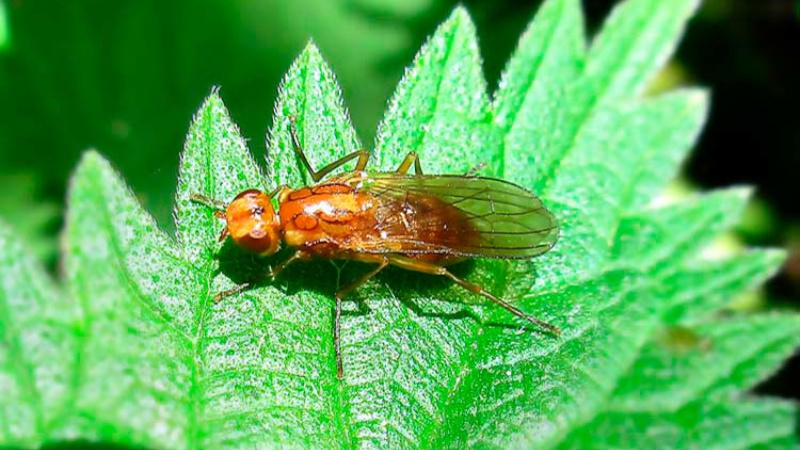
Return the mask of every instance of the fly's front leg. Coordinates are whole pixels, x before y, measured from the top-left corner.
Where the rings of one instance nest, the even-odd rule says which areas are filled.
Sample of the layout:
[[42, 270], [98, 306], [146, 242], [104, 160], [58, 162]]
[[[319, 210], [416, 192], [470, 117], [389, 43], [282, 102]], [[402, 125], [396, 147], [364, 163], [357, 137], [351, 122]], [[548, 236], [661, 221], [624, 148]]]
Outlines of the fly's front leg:
[[298, 250], [291, 256], [273, 268], [271, 267], [269, 271], [266, 276], [274, 280], [278, 276], [291, 264], [296, 261], [301, 260], [310, 260], [310, 255], [303, 250]]
[[223, 211], [227, 208], [227, 204], [221, 201], [217, 200], [205, 195], [197, 193], [191, 193], [190, 196], [190, 200], [193, 202], [202, 204], [214, 210], [215, 214]]
[[389, 265], [388, 258], [384, 257], [377, 267], [353, 281], [346, 286], [338, 290], [335, 295], [334, 322], [334, 328], [333, 332], [334, 346], [337, 370], [337, 377], [340, 381], [343, 377], [343, 367], [340, 340], [340, 332], [342, 305], [342, 300], [360, 286], [376, 275]]
[[462, 279], [453, 274], [444, 267], [434, 264], [398, 255], [390, 255], [389, 262], [393, 265], [408, 270], [442, 276], [449, 278], [465, 289], [476, 294], [483, 296], [518, 317], [547, 330], [557, 336], [561, 335], [561, 330], [554, 326], [541, 320], [527, 314], [500, 298], [487, 291], [481, 286]]
[[311, 166], [300, 143], [296, 125], [296, 118], [290, 115], [290, 132], [294, 150], [303, 163], [306, 169], [314, 182], [317, 182], [328, 174], [355, 159], [358, 159], [355, 169], [357, 171], [362, 171], [365, 169], [371, 154], [365, 150], [357, 150], [325, 166], [317, 172]]
[[[225, 219], [225, 211], [227, 208], [227, 204], [202, 194], [196, 193], [191, 193], [189, 199], [193, 202], [202, 204], [212, 209], [215, 217], [219, 219]], [[221, 232], [217, 242], [222, 242], [227, 238], [229, 231], [226, 223], [226, 225]]]
[[414, 151], [410, 151], [401, 163], [399, 167], [397, 168], [396, 173], [405, 175], [407, 174], [412, 165], [414, 165], [415, 173], [417, 175], [422, 175], [423, 173], [420, 160], [418, 154]]
[[304, 260], [309, 258], [308, 254], [300, 249], [287, 259], [268, 271], [255, 278], [254, 280], [237, 285], [230, 289], [218, 292], [212, 299], [216, 302], [220, 302], [223, 298], [235, 295], [248, 289], [249, 289], [259, 282], [267, 278], [274, 280], [283, 270], [292, 263], [298, 260]]

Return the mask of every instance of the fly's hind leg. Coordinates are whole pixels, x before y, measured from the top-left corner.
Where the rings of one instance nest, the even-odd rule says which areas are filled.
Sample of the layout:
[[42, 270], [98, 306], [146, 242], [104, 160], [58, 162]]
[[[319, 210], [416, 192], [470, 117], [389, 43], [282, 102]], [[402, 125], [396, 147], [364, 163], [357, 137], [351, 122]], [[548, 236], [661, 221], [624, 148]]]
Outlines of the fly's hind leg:
[[487, 163], [482, 161], [477, 164], [467, 171], [464, 175], [464, 177], [471, 178], [477, 177], [479, 172], [484, 168], [485, 168], [487, 164], [485, 164]]
[[414, 151], [410, 151], [401, 163], [399, 167], [397, 168], [396, 173], [406, 175], [410, 169], [413, 164], [415, 173], [417, 175], [422, 175], [423, 173], [421, 166], [420, 160], [418, 154]]
[[296, 123], [296, 118], [290, 115], [290, 132], [295, 152], [302, 162], [314, 182], [317, 182], [328, 174], [355, 159], [358, 159], [354, 170], [361, 171], [365, 169], [371, 154], [366, 150], [357, 150], [325, 166], [318, 171], [314, 170], [306, 156], [299, 139]]
[[[415, 174], [418, 175], [423, 175], [420, 159], [416, 151], [410, 151], [398, 167], [395, 172], [404, 175], [408, 173], [412, 165], [414, 166]], [[466, 177], [476, 177], [479, 171], [483, 169], [487, 164], [484, 162], [480, 162], [474, 166], [463, 175]]]
[[435, 275], [444, 276], [452, 280], [460, 286], [469, 291], [482, 296], [488, 299], [518, 317], [547, 330], [558, 337], [561, 333], [560, 329], [548, 323], [527, 314], [500, 298], [487, 291], [482, 287], [478, 285], [459, 278], [444, 267], [423, 261], [417, 260], [399, 255], [389, 255], [389, 263], [403, 269]]
[[376, 275], [390, 264], [387, 258], [383, 258], [379, 264], [374, 269], [358, 278], [336, 292], [335, 297], [334, 322], [334, 328], [333, 332], [334, 346], [337, 370], [337, 377], [340, 381], [343, 377], [343, 367], [340, 340], [340, 330], [342, 306], [342, 300], [360, 286]]

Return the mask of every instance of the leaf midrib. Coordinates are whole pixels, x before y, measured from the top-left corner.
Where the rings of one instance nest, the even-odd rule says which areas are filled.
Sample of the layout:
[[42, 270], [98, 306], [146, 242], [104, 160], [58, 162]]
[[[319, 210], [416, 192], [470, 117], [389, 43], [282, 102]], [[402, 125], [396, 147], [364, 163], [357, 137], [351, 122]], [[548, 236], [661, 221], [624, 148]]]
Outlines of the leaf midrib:
[[[210, 252], [205, 252], [210, 256], [202, 267], [202, 273], [197, 273], [203, 284], [198, 304], [194, 311], [193, 317], [194, 337], [190, 340], [191, 354], [190, 381], [187, 410], [187, 420], [188, 426], [187, 447], [193, 450], [202, 448], [201, 423], [200, 417], [204, 414], [202, 402], [203, 392], [201, 380], [203, 375], [204, 362], [203, 357], [205, 337], [205, 323], [207, 311], [208, 299], [213, 295], [211, 291], [213, 287], [213, 260]], [[204, 191], [213, 199], [217, 198], [213, 176], [214, 172], [211, 152], [205, 152]], [[210, 208], [205, 208], [210, 236], [215, 233], [214, 225], [215, 221], [214, 211]], [[204, 143], [206, 148], [215, 148], [213, 133], [205, 132], [203, 134], [208, 140]], [[191, 266], [189, 270], [201, 271]]]
[[[332, 414], [338, 429], [343, 434], [341, 443], [343, 448], [357, 448], [357, 443], [351, 425], [353, 423], [348, 392], [349, 386], [342, 380], [336, 379], [334, 383], [333, 391], [331, 394]], [[307, 87], [312, 84], [309, 78], [312, 56], [311, 51], [305, 51], [303, 60], [299, 67], [304, 92], [313, 92]], [[301, 175], [304, 185], [312, 184], [309, 173], [296, 156], [292, 153], [294, 161]], [[299, 110], [306, 112], [308, 100], [306, 95], [299, 96], [302, 105]], [[337, 127], [332, 127], [341, 147], [344, 142], [342, 135]], [[305, 129], [299, 137], [304, 141], [302, 143], [305, 151]], [[331, 322], [331, 331], [333, 316], [329, 315]], [[349, 153], [352, 149], [342, 149]], [[323, 166], [316, 166], [317, 171]], [[303, 120], [303, 125], [306, 119], [305, 114]], [[273, 183], [278, 180], [269, 180]], [[332, 334], [329, 342], [332, 342]]]

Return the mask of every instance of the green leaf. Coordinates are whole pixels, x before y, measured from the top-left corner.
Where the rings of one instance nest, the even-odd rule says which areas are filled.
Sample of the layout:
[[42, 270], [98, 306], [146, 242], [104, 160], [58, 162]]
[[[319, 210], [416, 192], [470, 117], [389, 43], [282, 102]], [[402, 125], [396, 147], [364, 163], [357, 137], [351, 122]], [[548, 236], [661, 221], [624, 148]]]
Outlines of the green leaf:
[[69, 412], [67, 407], [73, 395], [69, 388], [75, 380], [71, 370], [79, 356], [78, 350], [81, 337], [78, 309], [63, 296], [36, 261], [30, 251], [21, 244], [17, 234], [4, 224], [0, 223], [0, 321], [0, 446], [36, 447], [56, 434], [63, 418]]
[[[175, 200], [176, 240], [163, 233], [103, 157], [87, 152], [72, 180], [65, 238], [65, 298], [46, 283], [20, 282], [19, 271], [46, 280], [1, 227], [0, 246], [1, 393], [0, 445], [36, 446], [45, 441], [77, 438], [156, 448], [659, 448], [799, 445], [791, 430], [797, 404], [744, 397], [743, 392], [768, 375], [799, 343], [800, 320], [784, 313], [721, 319], [715, 314], [733, 297], [762, 283], [781, 263], [782, 253], [759, 249], [714, 261], [703, 250], [735, 224], [748, 197], [746, 189], [734, 189], [692, 196], [666, 206], [658, 197], [694, 143], [707, 111], [707, 93], [689, 88], [646, 99], [640, 94], [675, 46], [696, 1], [629, 0], [618, 6], [588, 50], [578, 0], [550, 0], [542, 6], [509, 62], [492, 102], [485, 88], [473, 24], [465, 10], [458, 7], [425, 44], [397, 88], [379, 130], [371, 170], [392, 170], [409, 151], [418, 152], [427, 173], [458, 173], [486, 161], [485, 173], [507, 178], [540, 195], [559, 220], [562, 235], [555, 249], [532, 262], [486, 261], [454, 266], [452, 270], [564, 331], [558, 338], [524, 327], [517, 319], [443, 279], [389, 269], [354, 292], [341, 322], [345, 380], [336, 380], [332, 320], [333, 292], [368, 269], [361, 263], [299, 262], [278, 278], [215, 303], [214, 294], [261, 274], [290, 254], [291, 249], [262, 260], [218, 239], [224, 225], [209, 207], [189, 200], [196, 193], [228, 203], [241, 190], [301, 186], [311, 181], [291, 146], [290, 117], [295, 117], [300, 141], [316, 169], [360, 147], [334, 76], [315, 45], [309, 44], [288, 71], [279, 90], [263, 176], [215, 89], [200, 108], [187, 135]], [[40, 369], [63, 377], [37, 384]]]
[[53, 224], [57, 222], [60, 211], [57, 205], [42, 198], [43, 183], [41, 179], [33, 173], [18, 171], [14, 173], [0, 173], [0, 189], [4, 194], [0, 199], [0, 218], [8, 223], [26, 243], [39, 260], [50, 262], [55, 260], [57, 253], [57, 239], [52, 233]]
[[651, 411], [675, 411], [700, 397], [725, 397], [749, 388], [775, 370], [800, 344], [800, 316], [782, 315], [763, 315], [726, 320], [715, 320], [701, 324], [688, 330], [689, 336], [683, 336], [679, 333], [666, 333], [652, 341], [643, 349], [636, 362], [619, 382], [612, 397], [609, 408], [614, 411], [646, 412]]
[[493, 151], [486, 139], [491, 119], [486, 84], [482, 75], [474, 24], [465, 10], [458, 7], [419, 51], [411, 67], [400, 82], [390, 102], [385, 116], [379, 127], [375, 152], [374, 168], [393, 170], [410, 151], [419, 152], [423, 165], [423, 170], [431, 173], [454, 172], [465, 172], [481, 162], [487, 162]]
[[596, 101], [601, 102], [605, 101], [614, 102], [621, 98], [628, 98], [641, 94], [649, 82], [672, 55], [687, 22], [699, 5], [700, 0], [678, 0], [667, 2], [655, 0], [630, 0], [621, 3], [613, 10], [599, 34], [595, 39], [590, 50], [590, 57], [584, 73], [593, 86]]
[[309, 43], [302, 53], [292, 65], [281, 84], [273, 115], [273, 123], [269, 136], [268, 166], [274, 174], [272, 178], [279, 184], [294, 186], [309, 184], [313, 181], [296, 156], [292, 144], [289, 128], [289, 117], [295, 117], [301, 146], [308, 152], [310, 162], [316, 170], [348, 153], [360, 149], [360, 144], [344, 107], [340, 89], [331, 70], [327, 65], [313, 43]]
[[[603, 449], [684, 448], [723, 449], [762, 448], [797, 448], [798, 442], [795, 429], [797, 406], [788, 402], [738, 399], [734, 402], [698, 402], [674, 412], [654, 413], [612, 413], [601, 416], [588, 426], [574, 433], [566, 444], [558, 446], [558, 450], [592, 448]], [[596, 438], [601, 431], [603, 439]]]
[[68, 199], [69, 206], [66, 235], [66, 277], [72, 297], [82, 309], [83, 338], [80, 344], [78, 365], [75, 369], [75, 394], [74, 413], [83, 426], [96, 429], [100, 438], [125, 444], [158, 447], [182, 447], [196, 437], [196, 421], [189, 414], [197, 400], [197, 348], [195, 344], [197, 323], [204, 311], [199, 306], [205, 282], [185, 260], [179, 248], [157, 228], [152, 219], [143, 211], [131, 193], [102, 157], [91, 151], [85, 155], [73, 178]]
[[493, 162], [496, 175], [505, 177], [526, 186], [533, 186], [544, 169], [552, 165], [559, 153], [557, 148], [561, 138], [557, 133], [551, 133], [553, 127], [561, 126], [570, 112], [568, 90], [575, 83], [583, 69], [586, 56], [583, 17], [578, 0], [558, 0], [545, 2], [521, 38], [518, 46], [503, 73], [494, 101], [494, 122], [502, 137]]

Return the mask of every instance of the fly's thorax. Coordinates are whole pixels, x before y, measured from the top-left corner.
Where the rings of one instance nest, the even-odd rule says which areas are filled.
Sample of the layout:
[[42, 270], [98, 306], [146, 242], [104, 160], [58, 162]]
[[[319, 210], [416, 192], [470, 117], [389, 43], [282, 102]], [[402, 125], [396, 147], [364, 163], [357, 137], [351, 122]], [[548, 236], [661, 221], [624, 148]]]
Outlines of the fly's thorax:
[[227, 207], [225, 213], [228, 233], [237, 245], [249, 251], [264, 255], [270, 255], [276, 253], [280, 247], [280, 223], [278, 215], [272, 205], [270, 197], [261, 191], [252, 189], [241, 192]]
[[374, 208], [372, 196], [357, 191], [350, 184], [329, 182], [321, 185], [306, 187], [288, 193], [281, 198], [280, 215], [285, 241], [290, 246], [297, 247], [313, 242], [341, 242], [348, 239], [353, 230], [362, 228], [374, 222], [374, 215], [370, 212]]

